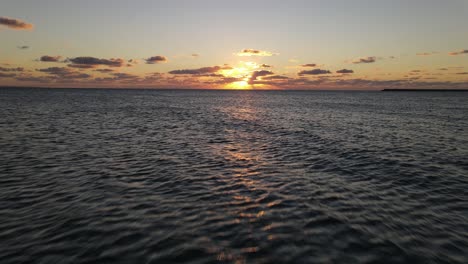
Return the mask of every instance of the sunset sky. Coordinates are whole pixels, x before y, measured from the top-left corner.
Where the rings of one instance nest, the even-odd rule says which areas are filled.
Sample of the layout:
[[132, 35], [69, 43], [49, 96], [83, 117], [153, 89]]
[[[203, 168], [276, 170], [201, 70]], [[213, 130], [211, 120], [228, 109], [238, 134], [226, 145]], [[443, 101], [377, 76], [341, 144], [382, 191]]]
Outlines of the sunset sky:
[[162, 88], [276, 89], [371, 89], [394, 88], [468, 88], [468, 0], [438, 1], [434, 0], [354, 1], [270, 0], [229, 1], [217, 0], [112, 0], [2, 0], [0, 4], [0, 86]]

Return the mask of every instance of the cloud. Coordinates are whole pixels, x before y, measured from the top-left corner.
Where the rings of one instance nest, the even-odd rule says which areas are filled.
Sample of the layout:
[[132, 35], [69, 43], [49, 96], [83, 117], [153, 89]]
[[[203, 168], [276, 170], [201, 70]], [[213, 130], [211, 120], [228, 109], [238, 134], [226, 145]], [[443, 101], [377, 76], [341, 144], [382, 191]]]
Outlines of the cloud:
[[50, 81], [51, 80], [50, 77], [42, 77], [24, 76], [20, 76], [15, 78], [17, 81], [32, 82], [38, 82], [45, 83]]
[[270, 76], [267, 76], [262, 78], [262, 80], [286, 80], [290, 79], [289, 77], [281, 75], [274, 75]]
[[95, 71], [103, 73], [110, 73], [115, 71], [112, 69], [95, 69], [97, 70], [93, 70]]
[[[326, 78], [318, 78], [310, 79], [302, 77], [285, 79], [269, 80], [270, 75], [257, 82], [256, 80], [255, 84], [263, 84], [268, 87], [284, 89], [304, 90], [311, 89], [355, 89], [378, 90], [386, 88], [437, 88], [442, 89], [448, 87], [455, 89], [464, 89], [468, 88], [468, 82], [432, 81], [424, 81], [419, 77], [411, 77], [403, 79], [383, 80], [356, 79], [340, 78], [328, 78], [330, 76], [325, 76]], [[339, 77], [343, 76], [335, 76]]]
[[434, 55], [439, 53], [437, 52], [425, 52], [421, 53], [418, 53], [415, 55], [420, 56], [429, 56]]
[[121, 58], [101, 59], [93, 57], [78, 57], [74, 58], [71, 58], [67, 59], [67, 62], [73, 62], [68, 66], [73, 67], [80, 67], [75, 65], [90, 65], [91, 69], [93, 67], [101, 66], [116, 67], [121, 67], [125, 65], [125, 61]]
[[266, 76], [270, 75], [274, 75], [274, 72], [266, 70], [261, 70], [259, 71], [254, 71], [249, 79], [248, 83], [251, 84], [252, 84], [256, 81], [258, 77]]
[[229, 66], [214, 66], [212, 67], [204, 67], [196, 69], [192, 69], [174, 70], [169, 72], [170, 74], [183, 75], [199, 75], [206, 74], [215, 73], [222, 70], [229, 70], [233, 68]]
[[347, 74], [354, 73], [354, 71], [352, 70], [347, 69], [344, 69], [336, 71], [336, 73]]
[[206, 77], [226, 77], [222, 74], [214, 73], [211, 73], [207, 74], [203, 74], [197, 76]]
[[157, 72], [153, 72], [155, 73], [148, 73], [147, 76], [144, 77], [144, 80], [147, 81], [153, 82], [162, 80], [164, 76], [164, 74]]
[[168, 60], [165, 56], [161, 56], [157, 55], [159, 56], [154, 56], [144, 60], [147, 62], [145, 63], [150, 64], [164, 63], [168, 62]]
[[129, 59], [127, 62], [126, 66], [129, 67], [134, 67], [132, 66], [137, 65], [139, 64], [139, 60], [135, 59]]
[[462, 50], [453, 52], [451, 52], [448, 54], [452, 56], [461, 55], [468, 54], [468, 49], [466, 49]]
[[447, 68], [440, 68], [437, 70], [443, 71], [447, 71], [449, 69]]
[[73, 72], [73, 71], [67, 68], [63, 67], [48, 67], [50, 68], [37, 69], [37, 71], [46, 73], [51, 74], [58, 75], [65, 74]]
[[370, 63], [372, 63], [376, 62], [377, 58], [374, 56], [369, 56], [371, 57], [367, 57], [359, 58], [357, 59], [352, 61], [353, 64]]
[[195, 58], [196, 58], [200, 56], [199, 54], [195, 53], [190, 55]]
[[315, 75], [328, 74], [332, 73], [328, 70], [316, 69], [312, 69], [314, 70], [307, 70], [301, 71], [297, 74], [301, 76], [306, 75]]
[[238, 56], [270, 56], [277, 55], [277, 54], [267, 51], [258, 50], [252, 49], [245, 49], [235, 54]]
[[4, 17], [0, 17], [0, 25], [2, 25], [14, 30], [29, 30], [33, 29], [34, 26], [21, 20], [12, 18]]
[[0, 67], [0, 72], [23, 72], [24, 70], [24, 68], [23, 67], [11, 68]]
[[30, 48], [30, 46], [25, 46], [27, 45], [23, 46], [17, 46], [18, 49], [25, 50]]
[[71, 73], [73, 74], [67, 74], [69, 75], [60, 76], [64, 79], [87, 79], [92, 77], [92, 75], [84, 73]]
[[468, 72], [458, 72], [460, 73], [455, 73], [458, 75], [468, 75]]
[[63, 79], [84, 79], [92, 77], [91, 75], [85, 73], [81, 73], [65, 67], [48, 67], [50, 68], [37, 69], [37, 71], [45, 73], [59, 77]]
[[115, 78], [115, 80], [124, 80], [135, 79], [139, 79], [139, 76], [133, 74], [123, 73], [114, 73], [112, 74]]
[[14, 73], [4, 73], [0, 72], [0, 78], [7, 78], [14, 77], [17, 75]]
[[72, 68], [85, 69], [91, 69], [96, 67], [95, 65], [83, 64], [68, 64], [67, 66]]
[[261, 64], [260, 67], [265, 68], [270, 68], [273, 66], [266, 64]]
[[59, 62], [62, 57], [60, 56], [51, 56], [46, 55], [42, 56], [39, 60], [42, 62]]
[[318, 65], [314, 63], [310, 64], [304, 64], [300, 66], [302, 67], [315, 67]]

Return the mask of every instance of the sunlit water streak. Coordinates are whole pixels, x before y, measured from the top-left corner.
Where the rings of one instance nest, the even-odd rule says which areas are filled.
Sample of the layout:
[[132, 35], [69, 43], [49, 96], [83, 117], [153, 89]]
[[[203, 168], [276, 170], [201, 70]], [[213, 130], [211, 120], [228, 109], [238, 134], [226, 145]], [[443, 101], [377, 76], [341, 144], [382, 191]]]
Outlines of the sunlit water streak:
[[302, 92], [100, 90], [2, 89], [0, 97], [0, 263], [81, 263], [97, 261], [103, 263], [231, 263], [272, 263], [435, 262], [468, 263], [468, 95], [461, 93]]

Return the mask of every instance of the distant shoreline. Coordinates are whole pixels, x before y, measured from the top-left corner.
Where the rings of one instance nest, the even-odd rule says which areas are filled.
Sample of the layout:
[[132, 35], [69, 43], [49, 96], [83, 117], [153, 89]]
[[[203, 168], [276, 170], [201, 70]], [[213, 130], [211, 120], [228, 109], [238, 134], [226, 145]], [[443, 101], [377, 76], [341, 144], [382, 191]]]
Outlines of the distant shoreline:
[[468, 92], [468, 89], [384, 89], [380, 91], [387, 92]]

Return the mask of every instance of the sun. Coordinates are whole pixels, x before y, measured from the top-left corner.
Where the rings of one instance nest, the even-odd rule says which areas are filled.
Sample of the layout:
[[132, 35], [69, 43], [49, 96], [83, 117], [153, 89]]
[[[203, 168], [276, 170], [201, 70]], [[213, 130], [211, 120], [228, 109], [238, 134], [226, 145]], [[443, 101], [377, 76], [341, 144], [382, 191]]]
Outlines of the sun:
[[235, 81], [230, 83], [225, 86], [225, 88], [230, 89], [244, 90], [253, 88], [252, 87], [250, 83], [249, 85], [249, 79], [253, 71], [259, 68], [260, 67], [257, 63], [253, 62], [245, 62], [241, 61], [239, 66], [229, 69], [223, 70], [222, 73], [224, 76], [235, 79]]
[[231, 83], [228, 86], [227, 84], [227, 88], [234, 89], [243, 90], [252, 88], [246, 80], [241, 80], [243, 81], [239, 81]]

